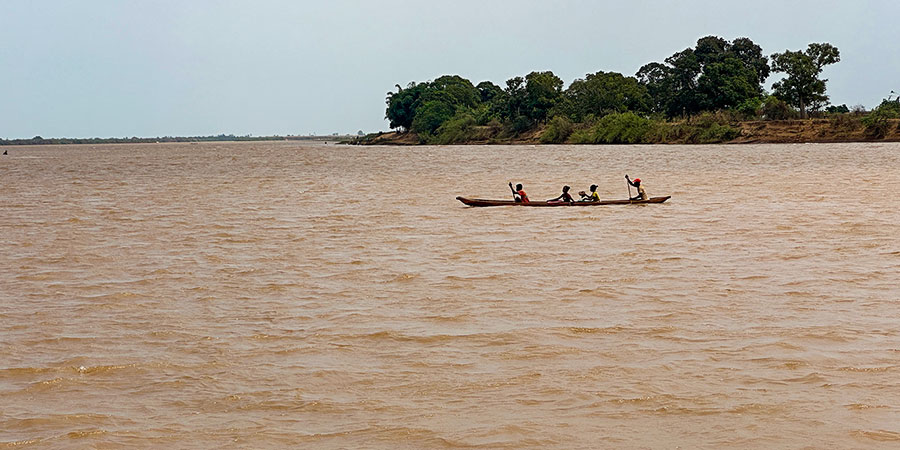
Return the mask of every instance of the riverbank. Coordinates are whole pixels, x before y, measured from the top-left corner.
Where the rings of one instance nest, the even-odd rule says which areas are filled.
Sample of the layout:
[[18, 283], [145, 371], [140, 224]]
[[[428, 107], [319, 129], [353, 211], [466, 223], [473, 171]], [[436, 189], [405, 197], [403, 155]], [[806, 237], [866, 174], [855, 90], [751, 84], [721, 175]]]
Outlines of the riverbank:
[[[829, 119], [750, 121], [719, 125], [725, 132], [709, 132], [710, 126], [685, 122], [673, 122], [657, 124], [661, 129], [653, 133], [646, 133], [639, 141], [609, 142], [605, 143], [689, 144], [798, 143], [884, 142], [900, 142], [900, 119], [888, 119], [877, 128], [865, 125], [858, 119], [847, 115]], [[574, 144], [591, 142], [578, 142], [579, 130], [582, 136], [591, 129], [586, 127], [572, 131], [566, 139], [559, 142], [548, 142], [547, 136], [553, 129], [553, 125], [544, 125], [516, 135], [509, 135], [499, 126], [472, 126], [463, 138], [449, 143], [464, 145], [497, 145], [559, 143]], [[388, 132], [367, 135], [348, 142], [360, 145], [416, 145], [430, 143], [413, 132]]]

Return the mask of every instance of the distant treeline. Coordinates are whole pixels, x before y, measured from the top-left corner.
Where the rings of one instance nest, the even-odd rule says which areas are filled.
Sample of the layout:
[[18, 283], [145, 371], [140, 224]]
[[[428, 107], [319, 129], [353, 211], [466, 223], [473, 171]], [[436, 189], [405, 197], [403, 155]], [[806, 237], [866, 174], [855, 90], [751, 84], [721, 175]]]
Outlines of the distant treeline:
[[303, 136], [240, 136], [220, 134], [215, 136], [173, 137], [169, 136], [144, 138], [139, 137], [107, 138], [44, 138], [40, 136], [36, 136], [30, 139], [0, 139], [0, 145], [43, 145], [66, 144], [115, 144], [138, 143], [171, 143], [194, 142], [235, 141], [271, 141], [294, 140], [323, 139], [327, 138], [336, 139], [340, 136], [319, 137]]
[[[477, 84], [456, 75], [444, 75], [432, 81], [410, 84], [387, 94], [386, 116], [391, 128], [413, 132], [421, 142], [440, 144], [507, 137], [540, 130], [540, 142], [601, 143], [667, 142], [675, 133], [682, 142], [720, 142], [732, 139], [739, 130], [731, 125], [737, 121], [758, 120], [782, 120], [851, 112], [847, 105], [829, 106], [825, 79], [820, 78], [823, 67], [840, 61], [839, 49], [827, 43], [812, 43], [804, 50], [763, 55], [761, 47], [748, 38], [739, 38], [729, 41], [713, 35], [698, 40], [695, 46], [674, 54], [662, 61], [645, 64], [634, 76], [600, 71], [575, 80], [564, 89], [564, 82], [550, 71], [534, 72], [507, 80], [504, 88], [486, 80]], [[775, 83], [771, 94], [762, 87], [771, 73], [784, 73], [784, 79]], [[890, 108], [892, 103], [886, 100], [879, 109]]]

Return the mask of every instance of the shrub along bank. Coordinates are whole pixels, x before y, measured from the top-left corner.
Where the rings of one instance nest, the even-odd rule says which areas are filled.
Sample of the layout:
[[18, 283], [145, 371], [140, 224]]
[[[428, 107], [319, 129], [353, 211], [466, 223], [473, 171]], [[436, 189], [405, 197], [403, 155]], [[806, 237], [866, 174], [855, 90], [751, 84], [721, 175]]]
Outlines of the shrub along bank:
[[456, 128], [453, 134], [441, 134], [426, 141], [411, 132], [401, 133], [396, 132], [372, 134], [353, 140], [354, 144], [394, 145], [443, 144], [653, 144], [782, 143], [891, 141], [900, 142], [900, 118], [887, 118], [885, 113], [864, 115], [840, 114], [825, 118], [807, 119], [732, 121], [723, 113], [708, 113], [682, 121], [662, 121], [643, 118], [632, 113], [610, 114], [592, 124], [574, 123], [562, 118], [554, 118], [545, 125], [523, 133], [511, 134], [500, 126], [472, 125]]

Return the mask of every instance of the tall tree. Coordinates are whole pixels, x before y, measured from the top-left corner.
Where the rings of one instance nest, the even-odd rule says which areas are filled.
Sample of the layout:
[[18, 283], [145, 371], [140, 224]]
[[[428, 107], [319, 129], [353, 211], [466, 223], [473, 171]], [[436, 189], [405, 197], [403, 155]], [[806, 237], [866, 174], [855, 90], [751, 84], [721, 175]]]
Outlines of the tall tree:
[[[466, 107], [473, 107], [481, 102], [481, 94], [470, 81], [457, 75], [445, 75], [436, 79], [430, 83], [426, 97], [430, 96], [443, 97], [444, 101], [448, 102], [455, 107], [465, 106]], [[425, 99], [430, 101], [430, 98]]]
[[770, 73], [769, 62], [767, 57], [763, 56], [761, 47], [748, 38], [744, 37], [733, 40], [728, 51], [730, 55], [740, 60], [747, 66], [755, 70], [760, 85], [764, 84]]
[[709, 64], [704, 68], [703, 73], [699, 78], [697, 87], [699, 106], [704, 110], [718, 110], [735, 108], [747, 99], [760, 96], [761, 91], [756, 70], [744, 64], [738, 59], [731, 56], [727, 56], [719, 62]]
[[664, 61], [670, 66], [668, 86], [672, 91], [668, 94], [669, 100], [665, 113], [671, 117], [695, 113], [700, 111], [700, 105], [697, 96], [697, 79], [702, 69], [701, 63], [692, 49], [688, 48], [669, 57]]
[[526, 95], [524, 78], [516, 76], [506, 81], [506, 87], [504, 91], [505, 95], [502, 97], [505, 101], [506, 105], [503, 109], [503, 118], [510, 120], [515, 120], [519, 117], [523, 116]]
[[479, 92], [481, 99], [483, 103], [491, 102], [503, 94], [503, 89], [500, 87], [489, 81], [482, 81], [475, 87]]
[[390, 127], [393, 129], [399, 128], [403, 130], [410, 130], [415, 116], [416, 109], [419, 105], [420, 98], [427, 88], [427, 83], [417, 84], [414, 82], [410, 82], [405, 90], [397, 84], [397, 93], [392, 92], [388, 92], [386, 99], [387, 106], [385, 116], [390, 122]]
[[654, 111], [663, 113], [669, 117], [692, 114], [705, 110], [727, 109], [732, 108], [751, 98], [758, 97], [763, 93], [762, 84], [769, 75], [768, 59], [763, 55], [760, 47], [747, 38], [738, 38], [730, 42], [718, 36], [708, 36], [698, 39], [696, 46], [674, 54], [661, 63], [651, 63], [642, 67], [635, 76], [647, 89], [652, 99], [650, 103]]
[[772, 71], [778, 73], [784, 73], [788, 76], [773, 85], [774, 96], [800, 109], [802, 118], [808, 118], [807, 109], [817, 110], [826, 105], [829, 97], [825, 94], [827, 79], [820, 79], [820, 75], [824, 67], [840, 61], [840, 54], [837, 48], [827, 43], [811, 43], [805, 51], [786, 51], [782, 53], [776, 53], [772, 55]]
[[671, 68], [663, 63], [653, 62], [645, 65], [640, 68], [636, 75], [637, 80], [646, 87], [650, 98], [650, 103], [651, 111], [656, 112], [665, 112], [668, 104], [672, 101], [671, 97], [674, 93], [674, 89], [671, 86]]
[[650, 97], [646, 86], [640, 84], [635, 77], [626, 77], [619, 73], [599, 71], [593, 74], [587, 74], [584, 79], [577, 79], [566, 89], [565, 94], [570, 101], [572, 111], [569, 115], [576, 121], [581, 121], [590, 114], [599, 117], [612, 113], [622, 113], [628, 111], [639, 113], [650, 113]]
[[386, 113], [386, 118], [390, 120], [390, 127], [426, 133], [431, 133], [452, 116], [459, 108], [473, 108], [481, 103], [481, 93], [470, 81], [457, 75], [446, 75], [429, 82], [419, 83], [412, 82], [404, 89], [397, 85], [398, 92], [388, 92], [386, 99], [387, 106]]
[[562, 89], [564, 82], [550, 71], [540, 72], [534, 71], [525, 76], [525, 115], [533, 121], [538, 122], [545, 120], [549, 112], [555, 105], [562, 93]]

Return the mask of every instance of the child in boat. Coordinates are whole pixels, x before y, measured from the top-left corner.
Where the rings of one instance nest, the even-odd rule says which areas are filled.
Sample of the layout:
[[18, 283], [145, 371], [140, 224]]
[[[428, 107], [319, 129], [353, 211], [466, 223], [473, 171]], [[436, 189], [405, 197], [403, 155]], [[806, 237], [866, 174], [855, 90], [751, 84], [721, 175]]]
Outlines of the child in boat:
[[515, 202], [520, 203], [528, 203], [529, 201], [527, 195], [523, 189], [523, 184], [517, 184], [514, 190], [511, 182], [509, 182], [509, 186], [512, 192]]
[[598, 185], [590, 185], [590, 194], [586, 194], [584, 191], [580, 191], [579, 194], [581, 198], [580, 201], [583, 202], [595, 202], [600, 201], [599, 195], [596, 191]]
[[573, 198], [568, 192], [570, 189], [570, 187], [566, 185], [567, 186], [563, 186], [561, 195], [553, 199], [548, 200], [548, 202], [562, 201], [570, 203], [575, 202]]
[[640, 178], [636, 178], [632, 181], [626, 173], [625, 177], [627, 182], [632, 186], [637, 187], [638, 194], [634, 197], [630, 198], [630, 200], [648, 200], [649, 198], [643, 186], [642, 186]]

